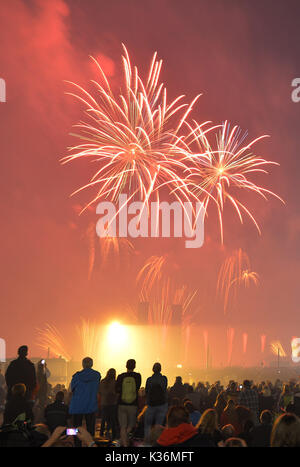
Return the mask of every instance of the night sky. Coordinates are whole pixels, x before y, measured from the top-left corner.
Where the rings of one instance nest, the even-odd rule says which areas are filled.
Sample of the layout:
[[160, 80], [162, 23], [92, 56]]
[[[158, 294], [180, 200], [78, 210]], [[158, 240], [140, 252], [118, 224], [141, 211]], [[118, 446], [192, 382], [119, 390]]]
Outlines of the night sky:
[[[51, 322], [69, 339], [69, 331], [84, 317], [100, 324], [123, 315], [127, 305], [135, 306], [137, 299], [135, 275], [149, 256], [169, 253], [170, 261], [175, 262], [183, 280], [198, 290], [202, 299], [197, 322], [207, 328], [234, 326], [239, 332], [246, 331], [259, 348], [259, 334], [265, 333], [268, 340], [280, 340], [287, 349], [291, 336], [300, 336], [299, 303], [300, 252], [299, 174], [300, 170], [300, 104], [292, 101], [292, 80], [300, 76], [300, 4], [298, 0], [281, 1], [265, 0], [150, 0], [88, 0], [2, 0], [0, 11], [0, 77], [6, 80], [7, 102], [0, 103], [1, 193], [1, 335], [7, 342], [7, 354], [13, 357], [19, 345], [29, 344], [31, 355], [39, 355], [40, 350], [36, 343], [36, 330]], [[101, 266], [97, 249], [93, 275], [88, 279], [89, 245], [86, 232], [91, 222], [97, 222], [94, 210], [78, 217], [78, 211], [91, 197], [91, 191], [70, 198], [69, 194], [88, 181], [93, 169], [86, 161], [61, 166], [60, 159], [68, 154], [67, 148], [76, 142], [70, 134], [73, 126], [82, 118], [83, 105], [65, 93], [71, 90], [66, 81], [73, 81], [91, 90], [89, 80], [99, 78], [89, 54], [98, 59], [115, 89], [121, 88], [123, 78], [121, 65], [122, 43], [126, 45], [132, 61], [145, 77], [154, 51], [163, 59], [162, 80], [166, 85], [170, 99], [184, 93], [190, 101], [197, 93], [203, 93], [192, 113], [198, 121], [229, 122], [248, 131], [249, 141], [264, 134], [271, 136], [255, 145], [257, 154], [281, 164], [271, 167], [269, 175], [255, 175], [252, 180], [281, 195], [286, 205], [271, 196], [267, 202], [253, 194], [242, 193], [241, 197], [254, 214], [262, 230], [261, 237], [246, 216], [242, 226], [230, 206], [226, 205], [224, 217], [224, 246], [220, 242], [216, 212], [212, 209], [206, 224], [204, 246], [198, 250], [187, 250], [178, 240], [136, 240], [134, 254], [120, 259], [119, 267], [113, 262]], [[238, 304], [224, 316], [222, 305], [216, 301], [216, 284], [219, 268], [225, 258], [238, 248], [244, 249], [250, 258], [252, 269], [260, 275], [260, 286], [240, 295]]]

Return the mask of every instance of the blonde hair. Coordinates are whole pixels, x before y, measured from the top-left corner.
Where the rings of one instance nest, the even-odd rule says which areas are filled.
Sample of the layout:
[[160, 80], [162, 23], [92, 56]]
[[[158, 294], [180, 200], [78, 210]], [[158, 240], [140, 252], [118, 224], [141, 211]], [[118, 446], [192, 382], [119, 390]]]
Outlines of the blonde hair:
[[202, 415], [196, 427], [201, 433], [209, 434], [213, 434], [216, 429], [218, 429], [218, 416], [216, 410], [212, 409], [207, 409]]
[[271, 437], [271, 447], [300, 447], [300, 419], [294, 414], [289, 413], [285, 413], [277, 418], [273, 426]]

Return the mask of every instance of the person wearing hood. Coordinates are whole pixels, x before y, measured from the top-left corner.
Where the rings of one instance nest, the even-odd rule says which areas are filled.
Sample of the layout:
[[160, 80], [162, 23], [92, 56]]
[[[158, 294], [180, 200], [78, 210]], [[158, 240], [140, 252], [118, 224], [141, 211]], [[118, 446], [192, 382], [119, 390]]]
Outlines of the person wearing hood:
[[215, 446], [211, 439], [205, 435], [202, 435], [189, 421], [189, 413], [184, 407], [180, 406], [178, 407], [171, 407], [167, 415], [167, 427], [163, 431], [158, 439], [155, 446], [166, 447], [174, 446], [179, 447], [213, 447]]
[[83, 370], [75, 373], [72, 378], [71, 385], [72, 396], [70, 406], [69, 412], [73, 417], [73, 421], [74, 427], [78, 427], [82, 425], [83, 418], [85, 418], [87, 430], [93, 437], [95, 433], [95, 428], [96, 416], [98, 409], [98, 401], [97, 397], [101, 376], [99, 372], [92, 369], [93, 361], [91, 358], [87, 357], [82, 360]]

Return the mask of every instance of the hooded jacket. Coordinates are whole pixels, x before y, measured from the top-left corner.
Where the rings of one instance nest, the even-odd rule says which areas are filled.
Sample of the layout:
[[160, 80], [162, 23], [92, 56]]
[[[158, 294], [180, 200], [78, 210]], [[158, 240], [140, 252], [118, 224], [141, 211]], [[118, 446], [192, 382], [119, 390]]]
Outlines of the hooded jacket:
[[93, 413], [98, 410], [97, 394], [99, 389], [99, 385], [101, 377], [100, 373], [90, 368], [86, 368], [81, 371], [74, 374], [72, 378], [71, 385], [71, 390], [73, 394], [70, 405], [69, 414], [82, 414]]
[[165, 447], [170, 446], [174, 446], [183, 447], [187, 446], [194, 447], [200, 446], [205, 447], [213, 447], [215, 446], [211, 440], [207, 437], [205, 435], [201, 435], [195, 427], [188, 423], [182, 423], [176, 427], [166, 428], [158, 439], [156, 445]]

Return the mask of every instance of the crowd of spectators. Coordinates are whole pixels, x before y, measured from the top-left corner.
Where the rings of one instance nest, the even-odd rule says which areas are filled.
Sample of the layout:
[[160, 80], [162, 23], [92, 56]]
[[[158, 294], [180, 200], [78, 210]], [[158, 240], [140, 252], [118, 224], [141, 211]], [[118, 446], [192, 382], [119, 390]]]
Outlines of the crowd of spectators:
[[51, 386], [48, 381], [49, 373], [46, 361], [42, 359], [36, 366], [27, 358], [28, 346], [21, 346], [18, 350], [18, 358], [10, 363], [4, 375], [0, 372], [0, 412], [2, 420], [0, 431], [0, 446], [35, 446], [39, 447], [62, 446], [67, 447], [136, 446], [179, 447], [300, 447], [300, 382], [293, 380], [287, 383], [264, 381], [258, 383], [247, 380], [242, 382], [230, 381], [225, 388], [220, 382], [199, 382], [191, 385], [183, 382], [181, 377], [177, 377], [174, 384], [170, 386], [167, 377], [162, 372], [161, 364], [157, 362], [153, 365], [153, 374], [142, 384], [141, 374], [136, 371], [136, 362], [132, 358], [126, 362], [126, 371], [118, 375], [112, 367], [102, 379], [100, 372], [93, 369], [93, 360], [87, 357], [82, 360], [82, 370], [75, 373], [68, 389], [63, 385]]

